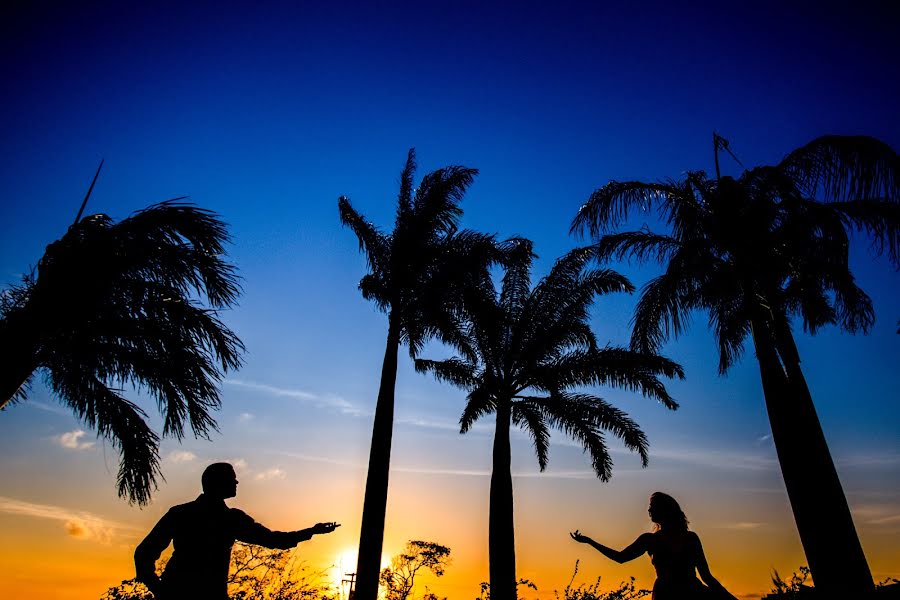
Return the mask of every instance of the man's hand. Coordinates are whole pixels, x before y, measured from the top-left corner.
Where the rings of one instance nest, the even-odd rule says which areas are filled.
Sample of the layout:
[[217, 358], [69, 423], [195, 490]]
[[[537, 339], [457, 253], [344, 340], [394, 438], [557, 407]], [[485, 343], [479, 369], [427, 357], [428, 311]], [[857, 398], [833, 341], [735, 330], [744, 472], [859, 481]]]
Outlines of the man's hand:
[[574, 530], [576, 531], [570, 533], [571, 538], [576, 541], [580, 543], [589, 543], [592, 541], [590, 537], [581, 534], [579, 530]]
[[325, 534], [333, 532], [337, 527], [340, 527], [340, 524], [335, 522], [327, 522], [323, 523], [318, 523], [311, 528], [313, 534]]

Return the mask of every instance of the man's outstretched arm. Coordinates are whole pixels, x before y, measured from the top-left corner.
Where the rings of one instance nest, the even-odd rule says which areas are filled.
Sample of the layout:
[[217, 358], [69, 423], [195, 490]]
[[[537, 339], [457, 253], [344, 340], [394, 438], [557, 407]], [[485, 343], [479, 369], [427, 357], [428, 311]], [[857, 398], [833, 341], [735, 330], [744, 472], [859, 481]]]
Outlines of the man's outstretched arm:
[[165, 548], [169, 545], [173, 537], [173, 518], [170, 511], [162, 518], [145, 538], [137, 547], [134, 555], [136, 574], [136, 579], [145, 584], [156, 596], [160, 587], [160, 580], [156, 573], [156, 562]]
[[275, 549], [289, 549], [304, 541], [311, 539], [313, 535], [333, 532], [340, 525], [336, 523], [319, 523], [310, 528], [289, 532], [273, 531], [254, 521], [245, 514], [235, 538], [243, 542], [259, 545]]

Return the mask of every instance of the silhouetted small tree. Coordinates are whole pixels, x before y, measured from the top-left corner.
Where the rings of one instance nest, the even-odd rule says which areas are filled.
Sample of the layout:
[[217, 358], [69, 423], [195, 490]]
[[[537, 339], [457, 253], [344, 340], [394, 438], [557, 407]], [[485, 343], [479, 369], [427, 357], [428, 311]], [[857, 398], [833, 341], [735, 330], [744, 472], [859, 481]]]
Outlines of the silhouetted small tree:
[[[233, 600], [335, 600], [337, 593], [331, 586], [323, 582], [325, 575], [324, 571], [310, 571], [305, 563], [300, 561], [295, 550], [273, 550], [258, 546], [237, 542], [233, 548], [228, 580], [229, 597]], [[153, 596], [144, 584], [131, 579], [124, 581], [118, 586], [109, 589], [99, 600], [152, 600]], [[166, 561], [159, 561], [156, 573], [161, 574]]]
[[[579, 569], [579, 561], [576, 561], [572, 577], [563, 592], [562, 600], [636, 600], [652, 594], [650, 590], [636, 588], [635, 578], [631, 577], [629, 581], [621, 582], [617, 588], [606, 592], [600, 590], [601, 577], [598, 576], [594, 584], [580, 584], [574, 588], [573, 584]], [[561, 598], [558, 591], [554, 589], [554, 594], [557, 600]]]
[[423, 569], [428, 570], [437, 577], [441, 577], [450, 563], [450, 548], [433, 542], [417, 540], [412, 540], [406, 543], [404, 551], [392, 558], [390, 567], [383, 569], [380, 575], [380, 583], [384, 587], [386, 600], [407, 600], [414, 589], [416, 575]]
[[801, 566], [797, 572], [792, 573], [790, 579], [786, 580], [781, 577], [777, 570], [774, 570], [771, 578], [773, 587], [770, 593], [778, 595], [779, 598], [789, 599], [802, 597], [799, 595], [805, 591], [813, 588], [807, 584], [810, 574], [809, 568], [805, 566]]

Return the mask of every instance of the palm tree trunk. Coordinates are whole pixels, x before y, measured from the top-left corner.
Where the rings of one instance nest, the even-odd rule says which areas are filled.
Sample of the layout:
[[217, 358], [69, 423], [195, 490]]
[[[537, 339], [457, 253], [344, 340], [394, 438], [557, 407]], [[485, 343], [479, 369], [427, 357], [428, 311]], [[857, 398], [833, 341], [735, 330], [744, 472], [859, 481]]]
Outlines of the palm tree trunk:
[[357, 569], [356, 600], [377, 600], [388, 490], [397, 365], [400, 340], [399, 329], [393, 317], [389, 315], [389, 327], [374, 420], [364, 501]]
[[[794, 404], [795, 420], [794, 432], [803, 468], [798, 500], [810, 512], [794, 510], [811, 573], [817, 587], [841, 597], [849, 597], [856, 593], [874, 591], [874, 582], [853, 522], [852, 516], [836, 470], [807, 384], [800, 365], [799, 357], [793, 337], [786, 323], [780, 323], [776, 344], [786, 371], [790, 400]], [[792, 506], [796, 506], [792, 497]]]
[[490, 593], [491, 600], [515, 600], [516, 594], [514, 511], [511, 465], [510, 433], [511, 407], [509, 402], [499, 402], [496, 414], [496, 427], [493, 446], [493, 460], [490, 490], [489, 527], [489, 559]]
[[[800, 538], [816, 587], [828, 597], [852, 597], [853, 591], [862, 592], [871, 589], [873, 585], [831, 457], [808, 390], [804, 394], [796, 380], [789, 377], [796, 370], [789, 365], [787, 373], [780, 359], [775, 340], [768, 323], [761, 319], [754, 319], [752, 325], [753, 336], [773, 438], [783, 477]], [[848, 541], [845, 529], [847, 522], [856, 546]], [[805, 383], [797, 365], [795, 376], [799, 373], [804, 389]], [[860, 573], [860, 560], [865, 573]]]

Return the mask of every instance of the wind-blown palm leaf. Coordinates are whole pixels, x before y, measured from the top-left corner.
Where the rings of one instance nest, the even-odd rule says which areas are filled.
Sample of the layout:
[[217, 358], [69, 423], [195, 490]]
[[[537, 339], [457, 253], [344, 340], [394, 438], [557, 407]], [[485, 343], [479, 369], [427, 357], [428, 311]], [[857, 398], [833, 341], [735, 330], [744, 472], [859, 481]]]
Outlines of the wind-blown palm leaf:
[[635, 231], [604, 235], [593, 247], [597, 261], [604, 262], [612, 260], [635, 259], [639, 264], [651, 260], [658, 262], [663, 262], [669, 258], [683, 246], [682, 242], [670, 236], [657, 234], [647, 231]]
[[543, 413], [529, 401], [515, 401], [512, 408], [512, 424], [525, 430], [532, 439], [535, 454], [538, 460], [539, 468], [542, 472], [547, 468], [549, 457], [550, 431]]
[[468, 388], [477, 382], [472, 365], [465, 361], [456, 358], [452, 358], [441, 361], [436, 361], [424, 359], [416, 359], [414, 363], [416, 371], [420, 373], [431, 373], [437, 380], [448, 383], [458, 387]]
[[849, 202], [832, 202], [826, 206], [838, 214], [847, 229], [853, 228], [864, 233], [871, 241], [871, 249], [875, 255], [880, 255], [887, 251], [889, 258], [896, 268], [900, 268], [900, 203], [877, 200], [870, 200], [865, 199]]
[[828, 135], [818, 138], [788, 154], [776, 168], [790, 176], [807, 196], [814, 197], [820, 189], [826, 201], [849, 198], [864, 200], [883, 198], [894, 201], [900, 200], [900, 162], [896, 153], [888, 144], [867, 136], [850, 136]]
[[213, 309], [229, 308], [241, 292], [235, 269], [222, 258], [228, 238], [226, 226], [216, 214], [177, 199], [151, 206], [117, 223], [105, 215], [91, 215], [77, 221], [60, 240], [50, 244], [38, 264], [38, 277], [27, 280], [13, 310], [4, 310], [0, 316], [4, 362], [11, 366], [2, 386], [11, 393], [37, 369], [47, 373], [48, 383], [59, 399], [119, 450], [121, 458], [118, 482], [119, 495], [139, 504], [148, 502], [159, 473], [158, 438], [144, 422], [145, 413], [110, 386], [133, 386], [147, 391], [155, 398], [164, 419], [163, 436], [183, 437], [186, 422], [196, 436], [206, 436], [217, 426], [210, 412], [221, 406], [217, 386], [223, 372], [240, 367], [243, 344], [219, 319], [215, 310], [202, 308], [196, 301], [204, 296]]
[[660, 200], [676, 198], [683, 192], [675, 186], [664, 183], [647, 183], [635, 181], [622, 182], [610, 181], [609, 183], [592, 193], [587, 202], [580, 207], [571, 227], [571, 233], [582, 233], [586, 229], [591, 236], [597, 236], [607, 228], [614, 227], [624, 221], [631, 210], [636, 209], [648, 212], [653, 204]]

